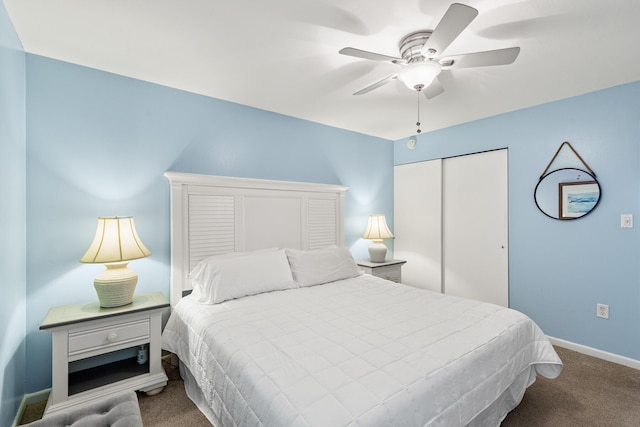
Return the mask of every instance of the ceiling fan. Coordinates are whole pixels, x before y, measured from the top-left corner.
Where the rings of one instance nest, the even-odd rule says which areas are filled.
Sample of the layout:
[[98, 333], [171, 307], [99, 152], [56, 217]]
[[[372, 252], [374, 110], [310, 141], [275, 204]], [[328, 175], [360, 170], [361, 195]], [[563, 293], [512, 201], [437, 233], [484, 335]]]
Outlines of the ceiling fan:
[[426, 98], [431, 99], [443, 93], [444, 89], [438, 77], [441, 71], [453, 68], [466, 68], [512, 64], [520, 52], [520, 47], [515, 47], [448, 56], [441, 55], [447, 48], [472, 21], [479, 14], [476, 9], [460, 3], [452, 3], [434, 30], [424, 30], [413, 32], [407, 35], [400, 41], [399, 46], [400, 58], [366, 51], [350, 47], [343, 48], [338, 52], [341, 54], [374, 61], [390, 62], [402, 66], [400, 70], [354, 93], [354, 95], [361, 95], [378, 88], [395, 79], [402, 81], [409, 88], [425, 94]]

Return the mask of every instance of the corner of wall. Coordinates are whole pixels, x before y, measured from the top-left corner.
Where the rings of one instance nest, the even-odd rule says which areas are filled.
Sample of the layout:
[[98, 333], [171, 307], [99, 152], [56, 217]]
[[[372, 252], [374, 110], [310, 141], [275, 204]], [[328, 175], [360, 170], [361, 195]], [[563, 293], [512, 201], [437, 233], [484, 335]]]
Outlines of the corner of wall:
[[12, 284], [3, 288], [3, 304], [9, 310], [0, 310], [0, 323], [4, 329], [0, 344], [0, 425], [11, 425], [25, 391], [24, 386], [25, 382], [26, 296], [26, 125], [25, 54], [3, 3], [0, 2], [0, 94], [0, 142], [0, 192], [3, 196], [3, 201], [0, 205], [0, 233], [3, 237], [4, 246], [13, 248], [0, 258], [0, 282]]

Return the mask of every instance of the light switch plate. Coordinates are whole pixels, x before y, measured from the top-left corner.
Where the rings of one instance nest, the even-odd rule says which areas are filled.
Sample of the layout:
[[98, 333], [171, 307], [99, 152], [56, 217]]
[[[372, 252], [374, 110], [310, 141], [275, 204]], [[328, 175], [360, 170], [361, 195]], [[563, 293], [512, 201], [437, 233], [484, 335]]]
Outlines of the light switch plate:
[[621, 228], [633, 228], [633, 215], [631, 214], [621, 214]]

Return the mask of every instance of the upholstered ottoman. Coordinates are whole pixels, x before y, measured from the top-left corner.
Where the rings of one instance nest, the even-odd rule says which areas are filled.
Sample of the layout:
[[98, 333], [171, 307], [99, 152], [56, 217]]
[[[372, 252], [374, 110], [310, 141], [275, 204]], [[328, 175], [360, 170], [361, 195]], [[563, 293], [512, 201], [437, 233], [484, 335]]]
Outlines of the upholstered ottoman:
[[135, 392], [127, 392], [115, 396], [106, 398], [100, 402], [89, 404], [52, 414], [40, 420], [35, 421], [26, 425], [30, 427], [143, 427], [137, 396]]

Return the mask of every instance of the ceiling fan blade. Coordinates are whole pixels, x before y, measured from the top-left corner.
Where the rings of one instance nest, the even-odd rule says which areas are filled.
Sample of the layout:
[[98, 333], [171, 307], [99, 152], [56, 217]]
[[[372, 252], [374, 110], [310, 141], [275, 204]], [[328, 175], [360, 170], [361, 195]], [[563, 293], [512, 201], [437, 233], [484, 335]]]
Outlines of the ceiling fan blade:
[[432, 57], [443, 52], [451, 43], [473, 20], [478, 15], [478, 11], [474, 8], [458, 3], [453, 3], [442, 18], [421, 50], [422, 55], [426, 57]]
[[500, 65], [507, 65], [513, 63], [518, 56], [520, 51], [520, 47], [513, 47], [501, 49], [449, 56], [439, 59], [444, 68], [449, 65], [455, 68], [465, 68]]
[[340, 50], [339, 53], [345, 55], [351, 56], [364, 59], [376, 61], [391, 62], [395, 64], [403, 64], [407, 62], [404, 59], [371, 52], [349, 47], [347, 47]]
[[392, 73], [394, 74], [389, 75], [382, 79], [354, 93], [353, 95], [361, 95], [369, 92], [382, 86], [386, 84], [390, 81], [397, 78], [397, 73]]
[[426, 88], [422, 90], [424, 94], [427, 99], [431, 99], [443, 93], [444, 92], [444, 88], [438, 78], [436, 77], [430, 85]]

